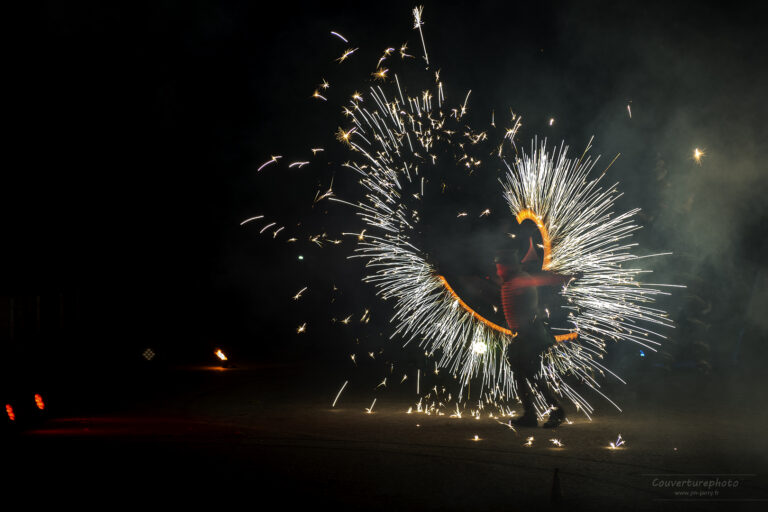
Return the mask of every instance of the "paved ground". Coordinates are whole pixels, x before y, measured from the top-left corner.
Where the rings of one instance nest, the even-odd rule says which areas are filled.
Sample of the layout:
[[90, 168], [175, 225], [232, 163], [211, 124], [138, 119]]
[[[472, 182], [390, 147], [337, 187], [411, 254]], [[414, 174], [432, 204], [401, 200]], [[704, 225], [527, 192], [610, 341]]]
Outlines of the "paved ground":
[[[330, 408], [336, 379], [295, 379], [300, 369], [277, 366], [254, 366], [225, 370], [201, 367], [170, 370], [164, 375], [137, 381], [135, 397], [108, 404], [110, 393], [93, 385], [103, 412], [55, 418], [12, 440], [13, 450], [5, 465], [13, 468], [4, 481], [9, 491], [35, 496], [35, 501], [75, 502], [86, 508], [99, 508], [114, 501], [151, 502], [160, 499], [176, 502], [268, 503], [290, 509], [333, 504], [336, 509], [401, 510], [513, 510], [561, 508], [569, 510], [759, 510], [768, 503], [768, 445], [764, 437], [765, 415], [750, 423], [733, 414], [714, 415], [712, 401], [705, 400], [706, 407], [642, 406], [621, 413], [604, 411], [591, 422], [576, 415], [572, 424], [550, 431], [539, 428], [514, 431], [490, 418], [475, 419], [405, 413], [410, 404], [398, 398], [378, 400], [372, 415], [365, 412], [369, 397], [343, 394], [336, 408]], [[739, 487], [660, 487], [659, 483], [718, 479]], [[607, 447], [621, 433], [627, 446], [615, 451]], [[713, 491], [712, 496], [675, 495], [675, 491]], [[533, 447], [524, 446], [527, 436], [534, 436]], [[558, 438], [564, 446], [555, 447], [550, 439]]]

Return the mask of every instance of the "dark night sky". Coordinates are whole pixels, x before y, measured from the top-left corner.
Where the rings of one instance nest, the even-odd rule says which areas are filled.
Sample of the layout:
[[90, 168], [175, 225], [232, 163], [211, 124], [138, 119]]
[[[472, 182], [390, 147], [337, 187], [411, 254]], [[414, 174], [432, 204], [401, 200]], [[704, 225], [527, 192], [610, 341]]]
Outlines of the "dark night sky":
[[[10, 61], [5, 71], [10, 133], [2, 187], [2, 288], [6, 294], [34, 294], [43, 291], [80, 290], [91, 308], [93, 329], [126, 341], [132, 337], [177, 347], [229, 343], [251, 350], [275, 343], [264, 338], [293, 339], [297, 314], [281, 305], [302, 279], [336, 272], [333, 278], [357, 283], [359, 267], [328, 268], [346, 254], [342, 249], [298, 270], [293, 257], [237, 223], [256, 213], [305, 214], [317, 187], [326, 185], [335, 168], [312, 170], [293, 184], [277, 173], [256, 175], [256, 168], [273, 154], [294, 154], [315, 144], [331, 147], [332, 134], [342, 122], [338, 99], [321, 105], [308, 97], [322, 77], [340, 76], [339, 89], [364, 89], [381, 49], [408, 41], [414, 53], [419, 51], [418, 34], [412, 30], [411, 4], [396, 2], [302, 6], [283, 1], [266, 10], [255, 2], [166, 2], [107, 6], [99, 2], [48, 3], [14, 17]], [[644, 207], [642, 242], [647, 251], [673, 250], [676, 257], [653, 264], [661, 279], [700, 283], [695, 290], [719, 312], [710, 322], [730, 322], [723, 330], [761, 322], [743, 312], [765, 302], [766, 171], [764, 167], [767, 75], [763, 15], [748, 1], [713, 9], [694, 2], [543, 2], [453, 3], [425, 3], [425, 35], [433, 67], [441, 69], [449, 101], [458, 101], [472, 88], [471, 107], [476, 124], [487, 123], [488, 112], [518, 111], [525, 121], [518, 140], [524, 148], [535, 134], [580, 150], [595, 135], [594, 154], [622, 155], [611, 171], [625, 193], [621, 208]], [[333, 61], [345, 47], [328, 34], [338, 29], [359, 49], [358, 61], [341, 70]], [[348, 300], [372, 300], [371, 290], [348, 292]], [[700, 167], [690, 159], [694, 146], [708, 153]], [[689, 300], [683, 292], [669, 309], [677, 312]], [[331, 215], [323, 227], [338, 230], [344, 225]], [[750, 336], [765, 338], [765, 320]]]

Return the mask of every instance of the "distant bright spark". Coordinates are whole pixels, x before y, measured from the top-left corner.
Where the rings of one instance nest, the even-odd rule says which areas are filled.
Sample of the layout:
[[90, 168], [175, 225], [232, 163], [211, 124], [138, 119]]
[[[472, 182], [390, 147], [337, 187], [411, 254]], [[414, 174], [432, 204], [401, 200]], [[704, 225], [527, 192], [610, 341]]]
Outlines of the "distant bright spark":
[[337, 32], [333, 31], [329, 32], [333, 35], [337, 37], [346, 43], [348, 43], [348, 40], [343, 36]]
[[261, 165], [257, 170], [257, 172], [262, 170], [265, 167], [271, 164], [276, 163], [278, 159], [282, 158], [282, 156], [277, 155], [279, 156], [272, 156], [271, 159]]
[[349, 381], [345, 381], [341, 388], [339, 390], [332, 404], [332, 407], [336, 407], [335, 406], [341, 394], [347, 385]]
[[245, 224], [250, 222], [256, 220], [260, 219], [264, 217], [264, 215], [260, 215], [252, 217], [251, 217], [244, 220], [240, 223], [241, 226], [245, 225]]

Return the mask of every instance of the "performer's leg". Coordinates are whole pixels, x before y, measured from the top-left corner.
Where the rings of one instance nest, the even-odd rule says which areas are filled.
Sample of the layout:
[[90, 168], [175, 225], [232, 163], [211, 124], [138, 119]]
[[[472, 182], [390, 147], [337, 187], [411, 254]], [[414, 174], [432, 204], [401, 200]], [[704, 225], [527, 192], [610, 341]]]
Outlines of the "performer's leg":
[[533, 401], [533, 393], [530, 388], [530, 384], [535, 383], [536, 367], [532, 362], [530, 351], [531, 346], [530, 341], [525, 336], [518, 332], [518, 338], [513, 345], [510, 361], [513, 366], [518, 395], [520, 397], [524, 411], [523, 415], [513, 420], [512, 423], [519, 426], [538, 426], [538, 420]]

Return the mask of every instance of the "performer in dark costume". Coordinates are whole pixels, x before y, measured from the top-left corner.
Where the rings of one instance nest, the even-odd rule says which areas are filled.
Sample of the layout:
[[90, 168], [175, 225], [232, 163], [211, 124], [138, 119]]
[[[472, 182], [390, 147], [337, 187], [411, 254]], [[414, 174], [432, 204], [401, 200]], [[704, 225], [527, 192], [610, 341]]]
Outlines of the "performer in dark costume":
[[544, 322], [547, 315], [544, 306], [540, 301], [540, 296], [545, 294], [547, 288], [563, 284], [566, 279], [556, 274], [541, 270], [542, 264], [534, 248], [533, 240], [529, 237], [527, 254], [521, 259], [521, 250], [515, 249], [499, 253], [496, 259], [497, 274], [501, 280], [501, 297], [504, 314], [509, 327], [517, 335], [510, 346], [509, 359], [515, 376], [517, 388], [523, 404], [524, 414], [511, 422], [519, 426], [539, 426], [533, 402], [533, 395], [530, 386], [535, 384], [553, 410], [543, 427], [550, 428], [558, 426], [566, 419], [562, 406], [548, 386], [545, 379], [539, 377], [540, 361], [541, 354], [556, 343], [555, 339]]

